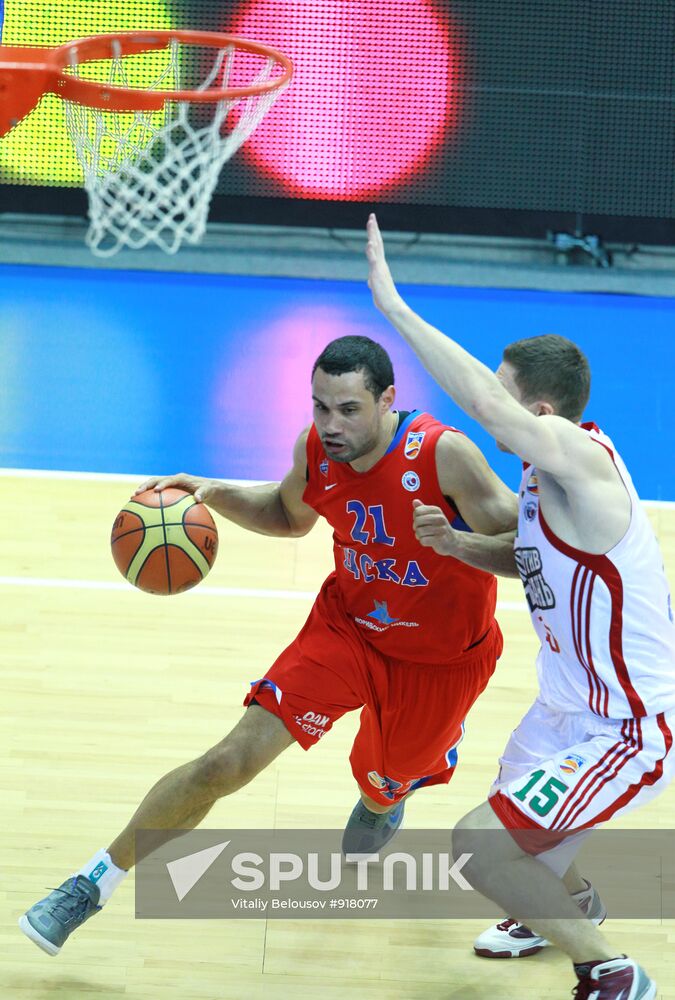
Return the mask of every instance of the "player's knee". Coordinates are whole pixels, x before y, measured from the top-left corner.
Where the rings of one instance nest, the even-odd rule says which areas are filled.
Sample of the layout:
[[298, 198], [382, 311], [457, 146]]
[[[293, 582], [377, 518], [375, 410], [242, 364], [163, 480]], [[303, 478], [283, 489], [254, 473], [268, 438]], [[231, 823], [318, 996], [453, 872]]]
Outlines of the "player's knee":
[[213, 799], [229, 794], [246, 784], [257, 774], [259, 769], [254, 753], [242, 742], [231, 743], [223, 742], [211, 748], [197, 762], [198, 780]]

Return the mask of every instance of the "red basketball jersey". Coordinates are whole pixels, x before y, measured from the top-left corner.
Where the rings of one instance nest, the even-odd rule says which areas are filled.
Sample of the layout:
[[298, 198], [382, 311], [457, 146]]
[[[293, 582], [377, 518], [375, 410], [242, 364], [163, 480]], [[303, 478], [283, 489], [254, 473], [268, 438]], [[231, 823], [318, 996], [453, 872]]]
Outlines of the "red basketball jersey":
[[302, 499], [333, 525], [335, 571], [345, 612], [373, 645], [390, 657], [421, 662], [444, 663], [461, 655], [485, 635], [493, 619], [496, 601], [496, 577], [439, 554], [417, 542], [413, 529], [413, 499], [443, 508], [455, 528], [467, 528], [441, 492], [436, 469], [436, 444], [444, 431], [457, 432], [426, 414], [415, 411], [402, 420], [387, 453], [367, 473], [356, 472], [348, 463], [330, 461], [313, 425], [307, 440], [308, 482]]

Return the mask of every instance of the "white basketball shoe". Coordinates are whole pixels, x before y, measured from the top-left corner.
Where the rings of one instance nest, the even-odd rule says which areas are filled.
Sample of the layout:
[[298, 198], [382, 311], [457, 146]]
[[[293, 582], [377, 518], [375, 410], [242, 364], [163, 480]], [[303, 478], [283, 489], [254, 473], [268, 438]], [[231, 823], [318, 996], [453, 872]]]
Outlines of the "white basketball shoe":
[[[474, 951], [479, 956], [489, 958], [515, 958], [526, 957], [537, 953], [550, 944], [545, 938], [539, 936], [525, 925], [515, 920], [508, 918], [484, 931], [474, 942]], [[594, 924], [599, 925], [604, 921], [607, 911], [598, 894], [588, 881], [584, 880], [587, 888], [571, 895], [581, 910]]]

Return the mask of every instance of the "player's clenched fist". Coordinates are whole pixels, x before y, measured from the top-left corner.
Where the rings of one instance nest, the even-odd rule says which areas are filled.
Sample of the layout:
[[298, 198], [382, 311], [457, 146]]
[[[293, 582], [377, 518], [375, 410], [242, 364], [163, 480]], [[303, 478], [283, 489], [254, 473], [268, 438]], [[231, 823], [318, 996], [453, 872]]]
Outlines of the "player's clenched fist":
[[457, 553], [459, 546], [458, 532], [451, 527], [443, 511], [438, 506], [428, 506], [417, 500], [413, 500], [413, 526], [418, 541], [423, 545], [431, 547], [439, 554], [451, 556]]

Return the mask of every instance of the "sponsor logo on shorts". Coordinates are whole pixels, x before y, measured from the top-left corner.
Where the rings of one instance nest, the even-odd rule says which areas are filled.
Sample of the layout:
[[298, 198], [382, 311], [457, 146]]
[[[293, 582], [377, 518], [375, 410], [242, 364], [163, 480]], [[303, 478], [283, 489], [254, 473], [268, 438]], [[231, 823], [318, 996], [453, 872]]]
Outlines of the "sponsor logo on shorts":
[[377, 771], [372, 771], [368, 773], [368, 781], [382, 793], [386, 799], [394, 800], [397, 795], [402, 798], [410, 789], [413, 783], [412, 780], [402, 783], [390, 778], [386, 776], [382, 777]]
[[295, 721], [308, 735], [320, 738], [325, 734], [326, 728], [331, 718], [320, 713], [309, 711], [302, 716], [298, 715], [294, 716]]
[[426, 432], [410, 431], [407, 436], [404, 448], [404, 455], [406, 459], [413, 460], [419, 455]]
[[420, 478], [414, 471], [408, 470], [403, 474], [402, 481], [403, 487], [408, 491], [412, 492], [417, 491], [420, 487]]
[[526, 491], [534, 495], [538, 495], [539, 490], [538, 485], [538, 479], [536, 473], [533, 472], [529, 477], [526, 484]]
[[584, 758], [576, 754], [570, 754], [559, 764], [559, 769], [566, 774], [574, 774], [582, 767], [585, 762]]

